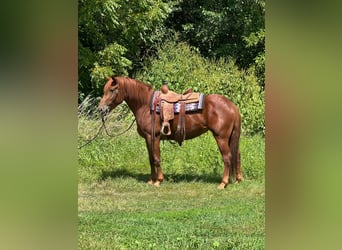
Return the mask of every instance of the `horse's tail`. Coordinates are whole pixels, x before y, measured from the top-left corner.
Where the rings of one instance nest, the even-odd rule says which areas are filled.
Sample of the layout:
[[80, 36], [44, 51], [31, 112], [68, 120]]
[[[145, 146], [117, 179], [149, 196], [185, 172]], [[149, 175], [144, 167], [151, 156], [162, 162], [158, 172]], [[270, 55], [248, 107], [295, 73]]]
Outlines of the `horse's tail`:
[[239, 111], [237, 114], [237, 118], [234, 122], [233, 130], [229, 140], [229, 145], [231, 152], [232, 156], [231, 160], [230, 169], [231, 176], [234, 178], [236, 178], [238, 173], [238, 161], [240, 161], [239, 150], [239, 145], [241, 129], [241, 117]]

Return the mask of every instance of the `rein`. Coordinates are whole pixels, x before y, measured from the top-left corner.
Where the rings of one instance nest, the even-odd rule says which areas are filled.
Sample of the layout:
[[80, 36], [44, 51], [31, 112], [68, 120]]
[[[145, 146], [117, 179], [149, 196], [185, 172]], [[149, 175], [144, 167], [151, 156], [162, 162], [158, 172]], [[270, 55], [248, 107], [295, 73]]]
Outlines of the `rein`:
[[77, 148], [80, 149], [88, 145], [97, 138], [101, 131], [104, 126], [104, 122], [99, 129], [98, 131], [93, 138], [89, 140], [84, 144]]
[[110, 134], [109, 133], [105, 125], [105, 121], [103, 116], [102, 119], [102, 123], [106, 133], [108, 136], [114, 138], [119, 136], [125, 133], [132, 128], [133, 125], [135, 121], [135, 119], [133, 119], [133, 120], [128, 128], [124, 130], [124, 131], [117, 134], [112, 135]]
[[95, 135], [94, 137], [89, 140], [84, 144], [77, 148], [80, 149], [88, 145], [96, 139], [100, 133], [103, 128], [108, 136], [114, 138], [119, 136], [129, 131], [132, 127], [135, 121], [135, 119], [133, 120], [127, 129], [126, 129], [122, 132], [113, 135], [109, 133], [105, 124], [105, 120], [103, 115], [101, 118], [102, 122], [102, 124], [98, 131]]

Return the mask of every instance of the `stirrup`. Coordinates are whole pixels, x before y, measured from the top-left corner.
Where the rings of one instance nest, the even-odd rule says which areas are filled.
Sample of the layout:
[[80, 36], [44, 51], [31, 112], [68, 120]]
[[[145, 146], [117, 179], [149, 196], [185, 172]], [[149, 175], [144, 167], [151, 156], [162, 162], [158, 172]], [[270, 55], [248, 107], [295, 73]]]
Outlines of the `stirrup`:
[[[160, 131], [161, 134], [164, 135], [171, 135], [171, 131], [170, 124], [168, 122], [164, 122], [162, 125], [162, 127]], [[167, 132], [165, 134], [164, 129], [167, 128]]]

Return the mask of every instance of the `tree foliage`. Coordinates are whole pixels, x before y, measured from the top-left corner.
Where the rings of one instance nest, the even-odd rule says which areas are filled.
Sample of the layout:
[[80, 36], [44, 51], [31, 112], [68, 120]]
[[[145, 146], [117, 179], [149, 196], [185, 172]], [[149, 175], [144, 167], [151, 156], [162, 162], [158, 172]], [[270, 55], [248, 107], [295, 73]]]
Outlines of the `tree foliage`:
[[203, 56], [214, 58], [234, 58], [237, 64], [241, 68], [246, 69], [254, 65], [257, 68], [260, 86], [264, 86], [264, 79], [265, 33], [265, 23], [264, 19], [265, 11], [265, 0], [218, 0], [214, 1], [198, 0], [184, 0], [178, 5], [178, 9], [171, 13], [167, 21], [168, 25], [181, 34], [181, 39], [198, 48]]
[[134, 69], [141, 67], [142, 63], [145, 58], [155, 46], [161, 42], [165, 33], [163, 23], [171, 11], [172, 4], [157, 0], [79, 0], [79, 92], [84, 95], [93, 91], [95, 95], [99, 95], [101, 91], [98, 87], [103, 84], [104, 75], [109, 74], [122, 74], [126, 75]]

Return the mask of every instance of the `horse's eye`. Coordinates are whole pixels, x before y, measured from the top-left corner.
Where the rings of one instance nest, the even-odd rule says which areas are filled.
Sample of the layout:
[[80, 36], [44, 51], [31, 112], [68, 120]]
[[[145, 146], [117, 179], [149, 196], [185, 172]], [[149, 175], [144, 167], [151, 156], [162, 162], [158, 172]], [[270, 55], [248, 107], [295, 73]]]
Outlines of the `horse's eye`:
[[108, 91], [112, 94], [114, 93], [117, 94], [118, 93], [118, 89], [111, 89]]

